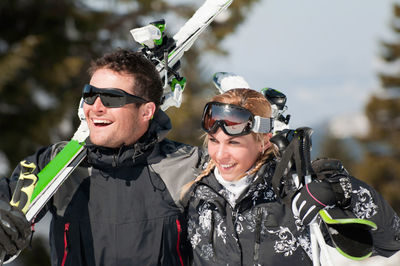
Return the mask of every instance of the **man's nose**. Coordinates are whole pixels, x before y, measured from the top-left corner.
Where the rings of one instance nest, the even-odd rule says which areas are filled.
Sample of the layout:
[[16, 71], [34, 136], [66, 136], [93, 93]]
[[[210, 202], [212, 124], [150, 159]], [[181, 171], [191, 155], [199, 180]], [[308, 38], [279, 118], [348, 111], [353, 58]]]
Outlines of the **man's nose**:
[[100, 112], [105, 110], [106, 107], [103, 104], [101, 100], [100, 96], [96, 96], [98, 97], [96, 98], [94, 103], [93, 103], [92, 107], [94, 111], [100, 111]]

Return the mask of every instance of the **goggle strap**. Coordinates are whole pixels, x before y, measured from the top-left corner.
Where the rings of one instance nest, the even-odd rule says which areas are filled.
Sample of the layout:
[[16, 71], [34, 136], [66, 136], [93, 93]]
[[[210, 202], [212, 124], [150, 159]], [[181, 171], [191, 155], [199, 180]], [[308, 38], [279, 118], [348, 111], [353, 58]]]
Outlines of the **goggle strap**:
[[252, 129], [253, 132], [258, 133], [269, 133], [273, 131], [273, 118], [266, 118], [258, 116], [254, 116], [254, 125]]

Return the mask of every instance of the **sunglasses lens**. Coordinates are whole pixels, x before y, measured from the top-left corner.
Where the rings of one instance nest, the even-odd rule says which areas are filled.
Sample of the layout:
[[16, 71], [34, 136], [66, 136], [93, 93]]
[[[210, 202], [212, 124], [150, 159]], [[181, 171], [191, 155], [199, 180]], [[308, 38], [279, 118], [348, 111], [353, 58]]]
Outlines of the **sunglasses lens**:
[[[124, 106], [127, 102], [127, 96], [122, 91], [115, 89], [100, 89], [95, 87], [88, 84], [87, 83], [84, 87], [83, 94], [82, 96], [86, 104], [93, 105], [98, 97], [100, 97], [102, 103], [105, 107], [114, 108], [120, 107]], [[130, 97], [134, 97], [136, 96], [132, 96]]]
[[83, 91], [82, 97], [86, 103], [90, 105], [94, 104], [95, 101], [98, 95], [90, 85], [86, 84]]
[[125, 102], [125, 99], [123, 95], [119, 95], [116, 93], [102, 93], [100, 96], [102, 102], [105, 107], [120, 107], [124, 106]]
[[225, 133], [232, 136], [242, 135], [250, 133], [253, 120], [253, 115], [247, 110], [238, 106], [213, 102], [206, 105], [203, 115], [202, 126], [205, 131], [209, 133], [215, 133], [218, 127], [222, 127]]

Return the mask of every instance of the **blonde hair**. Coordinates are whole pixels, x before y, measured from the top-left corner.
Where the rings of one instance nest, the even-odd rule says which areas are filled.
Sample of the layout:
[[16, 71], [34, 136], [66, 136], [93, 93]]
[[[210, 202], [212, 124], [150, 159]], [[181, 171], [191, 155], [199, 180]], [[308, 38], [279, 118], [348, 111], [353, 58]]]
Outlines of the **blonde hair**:
[[[232, 89], [222, 94], [214, 96], [210, 101], [236, 105], [240, 106], [250, 111], [253, 115], [257, 115], [263, 117], [271, 117], [271, 106], [267, 99], [260, 93], [254, 90], [248, 89]], [[242, 177], [256, 173], [269, 158], [277, 156], [278, 152], [277, 145], [270, 143], [263, 153], [261, 153], [254, 164], [254, 167], [248, 172], [244, 173]], [[209, 174], [216, 166], [215, 162], [210, 158], [205, 169], [192, 181], [185, 185], [182, 189], [181, 198], [185, 195], [193, 184]], [[250, 134], [254, 137], [256, 141], [261, 142], [264, 146], [264, 138], [266, 133], [259, 133], [251, 132]], [[208, 138], [205, 138], [204, 145], [206, 148], [208, 143]]]

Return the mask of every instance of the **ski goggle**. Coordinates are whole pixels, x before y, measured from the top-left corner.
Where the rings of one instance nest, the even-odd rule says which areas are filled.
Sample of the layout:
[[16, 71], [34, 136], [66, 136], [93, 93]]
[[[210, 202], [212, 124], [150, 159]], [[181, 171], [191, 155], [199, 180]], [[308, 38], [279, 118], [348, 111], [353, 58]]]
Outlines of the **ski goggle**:
[[256, 133], [268, 133], [273, 131], [273, 118], [266, 118], [258, 116], [254, 116], [250, 111], [242, 107], [236, 105], [217, 102], [210, 102], [206, 104], [203, 112], [202, 121], [202, 127], [205, 132], [213, 134], [220, 128], [222, 129], [224, 133], [230, 136], [239, 136], [248, 134], [252, 131]]
[[120, 89], [110, 88], [105, 89], [103, 88], [98, 88], [88, 84], [84, 86], [82, 97], [85, 103], [90, 104], [88, 105], [93, 105], [97, 98], [100, 97], [102, 103], [105, 107], [112, 108], [118, 108], [130, 103], [143, 103], [150, 102], [138, 96], [130, 94]]

